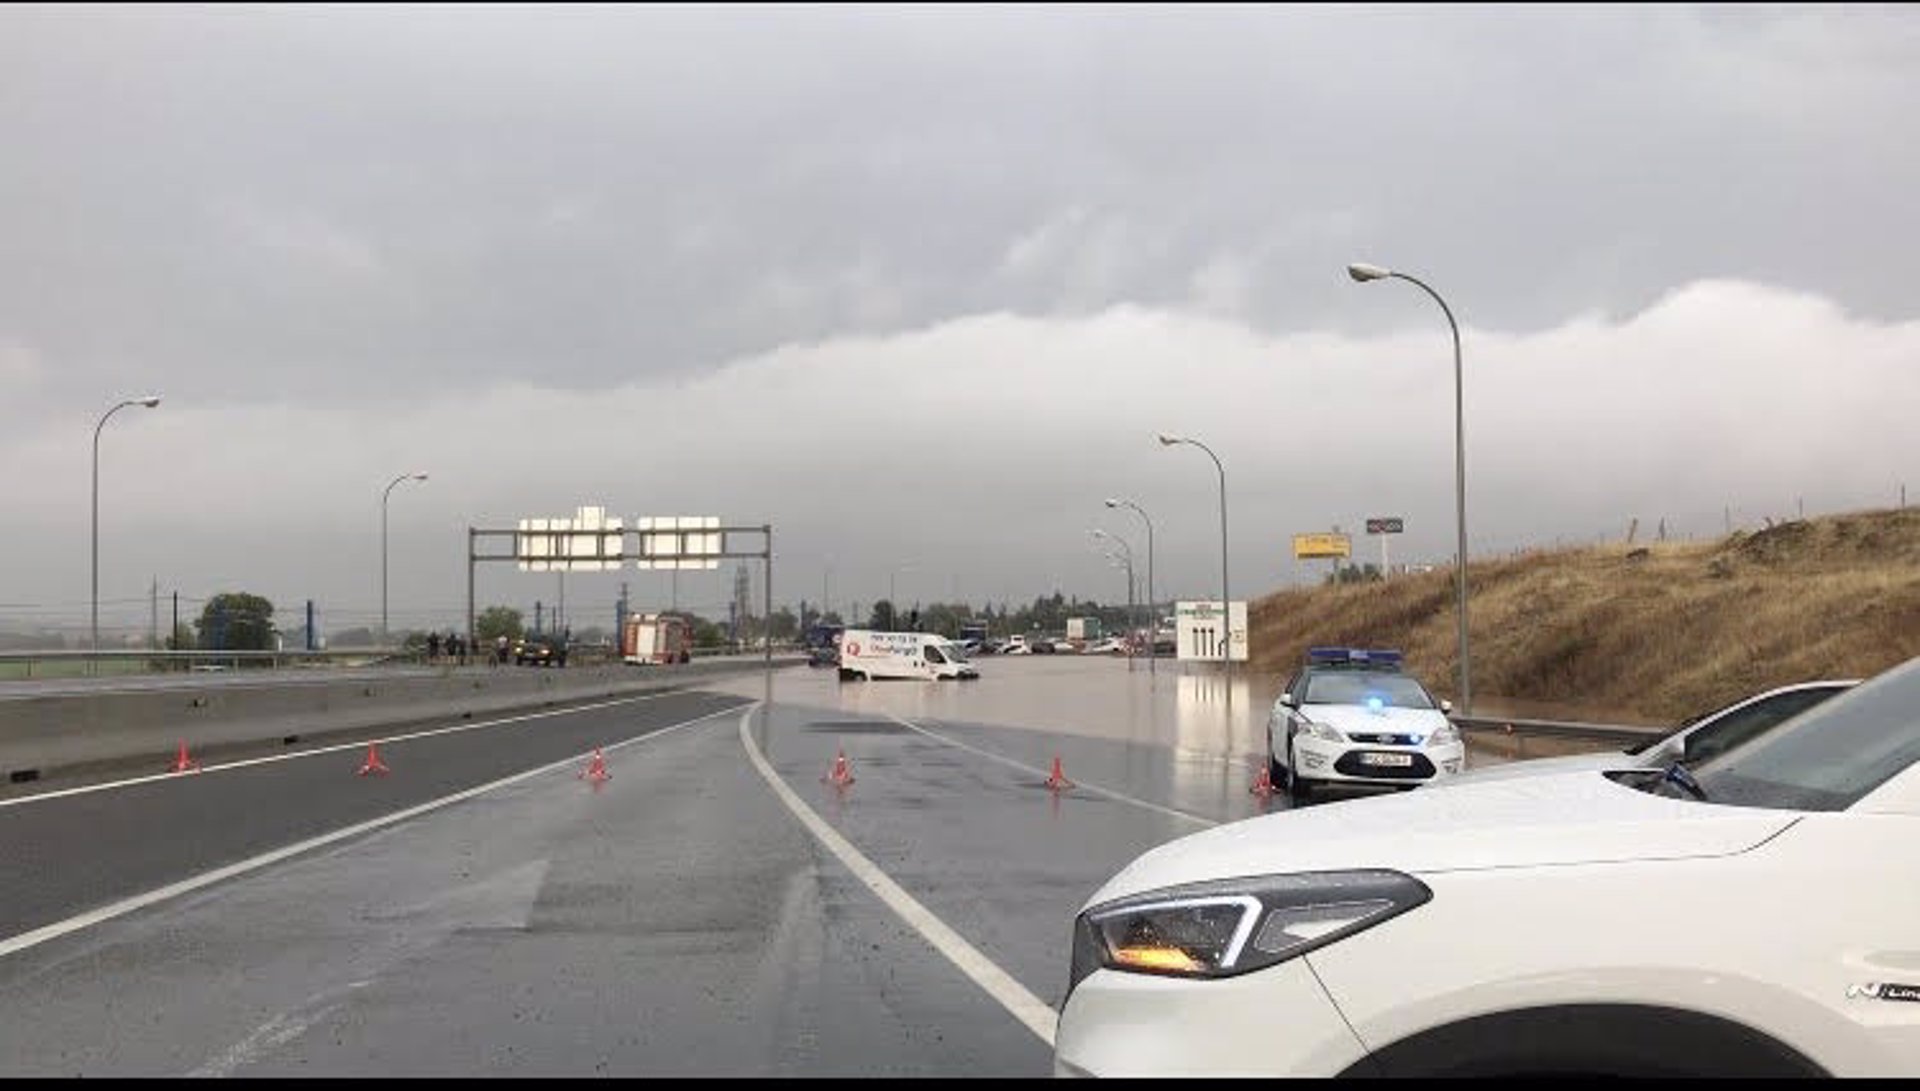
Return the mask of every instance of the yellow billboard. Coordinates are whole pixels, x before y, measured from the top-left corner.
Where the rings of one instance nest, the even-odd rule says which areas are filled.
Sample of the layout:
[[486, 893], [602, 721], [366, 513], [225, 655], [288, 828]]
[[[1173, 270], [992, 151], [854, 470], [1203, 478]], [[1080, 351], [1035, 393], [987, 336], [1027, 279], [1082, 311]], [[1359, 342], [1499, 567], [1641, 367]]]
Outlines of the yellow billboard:
[[1336, 558], [1349, 558], [1351, 554], [1351, 539], [1347, 534], [1325, 533], [1294, 534], [1293, 541], [1295, 559]]

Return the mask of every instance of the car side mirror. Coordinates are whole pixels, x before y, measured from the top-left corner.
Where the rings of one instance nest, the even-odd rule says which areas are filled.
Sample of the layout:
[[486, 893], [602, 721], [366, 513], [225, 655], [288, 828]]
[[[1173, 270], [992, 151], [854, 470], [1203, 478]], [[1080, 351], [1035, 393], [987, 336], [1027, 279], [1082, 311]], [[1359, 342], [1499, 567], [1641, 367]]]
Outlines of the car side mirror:
[[1451, 714], [1453, 707], [1450, 700], [1443, 698], [1440, 702], [1440, 710], [1445, 714]]
[[1278, 703], [1285, 707], [1292, 708], [1296, 707], [1296, 703], [1293, 697], [1289, 694], [1282, 693], [1278, 698]]

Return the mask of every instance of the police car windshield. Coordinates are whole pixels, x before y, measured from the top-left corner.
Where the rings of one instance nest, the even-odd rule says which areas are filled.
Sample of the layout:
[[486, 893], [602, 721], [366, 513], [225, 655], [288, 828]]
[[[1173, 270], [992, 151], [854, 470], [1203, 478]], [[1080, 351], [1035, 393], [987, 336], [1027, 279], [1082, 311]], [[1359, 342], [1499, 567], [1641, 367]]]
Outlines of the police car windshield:
[[1383, 706], [1413, 709], [1432, 709], [1436, 707], [1430, 696], [1419, 683], [1407, 675], [1368, 671], [1321, 671], [1309, 675], [1302, 704], [1364, 705], [1377, 698]]

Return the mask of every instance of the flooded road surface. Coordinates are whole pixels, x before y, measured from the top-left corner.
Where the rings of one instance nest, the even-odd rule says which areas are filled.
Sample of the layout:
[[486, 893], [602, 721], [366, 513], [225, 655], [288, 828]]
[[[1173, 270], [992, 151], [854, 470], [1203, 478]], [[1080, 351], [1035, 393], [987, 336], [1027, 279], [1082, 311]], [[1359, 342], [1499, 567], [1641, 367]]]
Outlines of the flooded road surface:
[[[1216, 666], [1160, 660], [1151, 671], [1143, 659], [1130, 664], [1124, 657], [1052, 656], [983, 657], [975, 661], [982, 677], [975, 681], [938, 683], [900, 680], [840, 683], [833, 669], [789, 669], [776, 673], [772, 698], [779, 703], [836, 709], [854, 716], [884, 716], [1017, 728], [1053, 734], [1090, 737], [1168, 751], [1173, 759], [1232, 763], [1252, 771], [1266, 750], [1266, 718], [1286, 678], [1276, 674], [1250, 672], [1236, 664], [1229, 707], [1227, 683]], [[1608, 748], [1591, 742], [1535, 739], [1526, 741], [1526, 757]], [[1481, 745], [1469, 734], [1469, 767], [1503, 763], [1516, 748], [1509, 745]], [[743, 678], [709, 688], [755, 698], [764, 697], [762, 679]]]

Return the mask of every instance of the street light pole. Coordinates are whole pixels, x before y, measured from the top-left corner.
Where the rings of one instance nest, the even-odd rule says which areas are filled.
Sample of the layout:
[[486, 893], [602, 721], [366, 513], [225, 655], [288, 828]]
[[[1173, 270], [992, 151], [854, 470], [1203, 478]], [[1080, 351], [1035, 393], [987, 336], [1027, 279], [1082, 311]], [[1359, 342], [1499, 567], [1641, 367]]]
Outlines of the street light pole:
[[90, 648], [90, 670], [97, 673], [99, 592], [98, 585], [99, 440], [107, 419], [120, 409], [135, 405], [150, 408], [158, 407], [162, 396], [150, 395], [121, 401], [105, 412], [98, 421], [93, 438], [92, 457], [92, 501], [91, 564], [92, 578]]
[[427, 481], [428, 475], [423, 472], [414, 472], [400, 475], [391, 481], [383, 492], [381, 514], [381, 627], [380, 634], [382, 647], [389, 643], [388, 610], [388, 499], [394, 487], [406, 480]]
[[[1136, 602], [1134, 569], [1131, 557], [1109, 552], [1105, 554], [1115, 567], [1123, 568], [1126, 574], [1128, 583], [1128, 615], [1131, 623], [1135, 618], [1135, 606]], [[1129, 673], [1135, 670], [1135, 657], [1131, 641], [1129, 641], [1128, 648]]]
[[[1110, 559], [1124, 563], [1128, 576], [1129, 597], [1128, 612], [1129, 626], [1137, 621], [1134, 608], [1135, 607], [1133, 565], [1131, 549], [1129, 544], [1119, 536], [1110, 534], [1096, 527], [1090, 533], [1095, 537], [1114, 542], [1124, 551], [1124, 557], [1110, 553], [1106, 554]], [[1128, 658], [1130, 673], [1134, 668], [1134, 655], [1132, 642], [1128, 641]]]
[[1226, 487], [1224, 469], [1217, 455], [1206, 444], [1194, 439], [1161, 433], [1156, 437], [1163, 446], [1190, 445], [1203, 450], [1214, 462], [1219, 478], [1219, 497], [1221, 532], [1222, 604], [1223, 617], [1222, 622], [1223, 639], [1222, 644], [1223, 674], [1226, 681], [1226, 713], [1230, 729], [1232, 721], [1232, 665], [1231, 652], [1232, 634], [1228, 571], [1228, 540]]
[[1411, 275], [1364, 263], [1352, 263], [1347, 270], [1354, 281], [1363, 283], [1388, 278], [1405, 280], [1425, 291], [1441, 308], [1449, 324], [1452, 336], [1456, 385], [1456, 504], [1457, 526], [1456, 583], [1457, 609], [1458, 680], [1461, 714], [1470, 714], [1472, 709], [1470, 681], [1467, 576], [1467, 538], [1465, 496], [1463, 377], [1459, 329], [1453, 313], [1443, 298], [1426, 283]]
[[1154, 562], [1153, 525], [1146, 512], [1131, 500], [1110, 498], [1105, 501], [1107, 508], [1126, 507], [1139, 514], [1146, 526], [1147, 538], [1147, 561], [1146, 602], [1149, 623], [1147, 632], [1150, 675], [1155, 675], [1156, 644], [1158, 619], [1156, 598], [1154, 592]]

